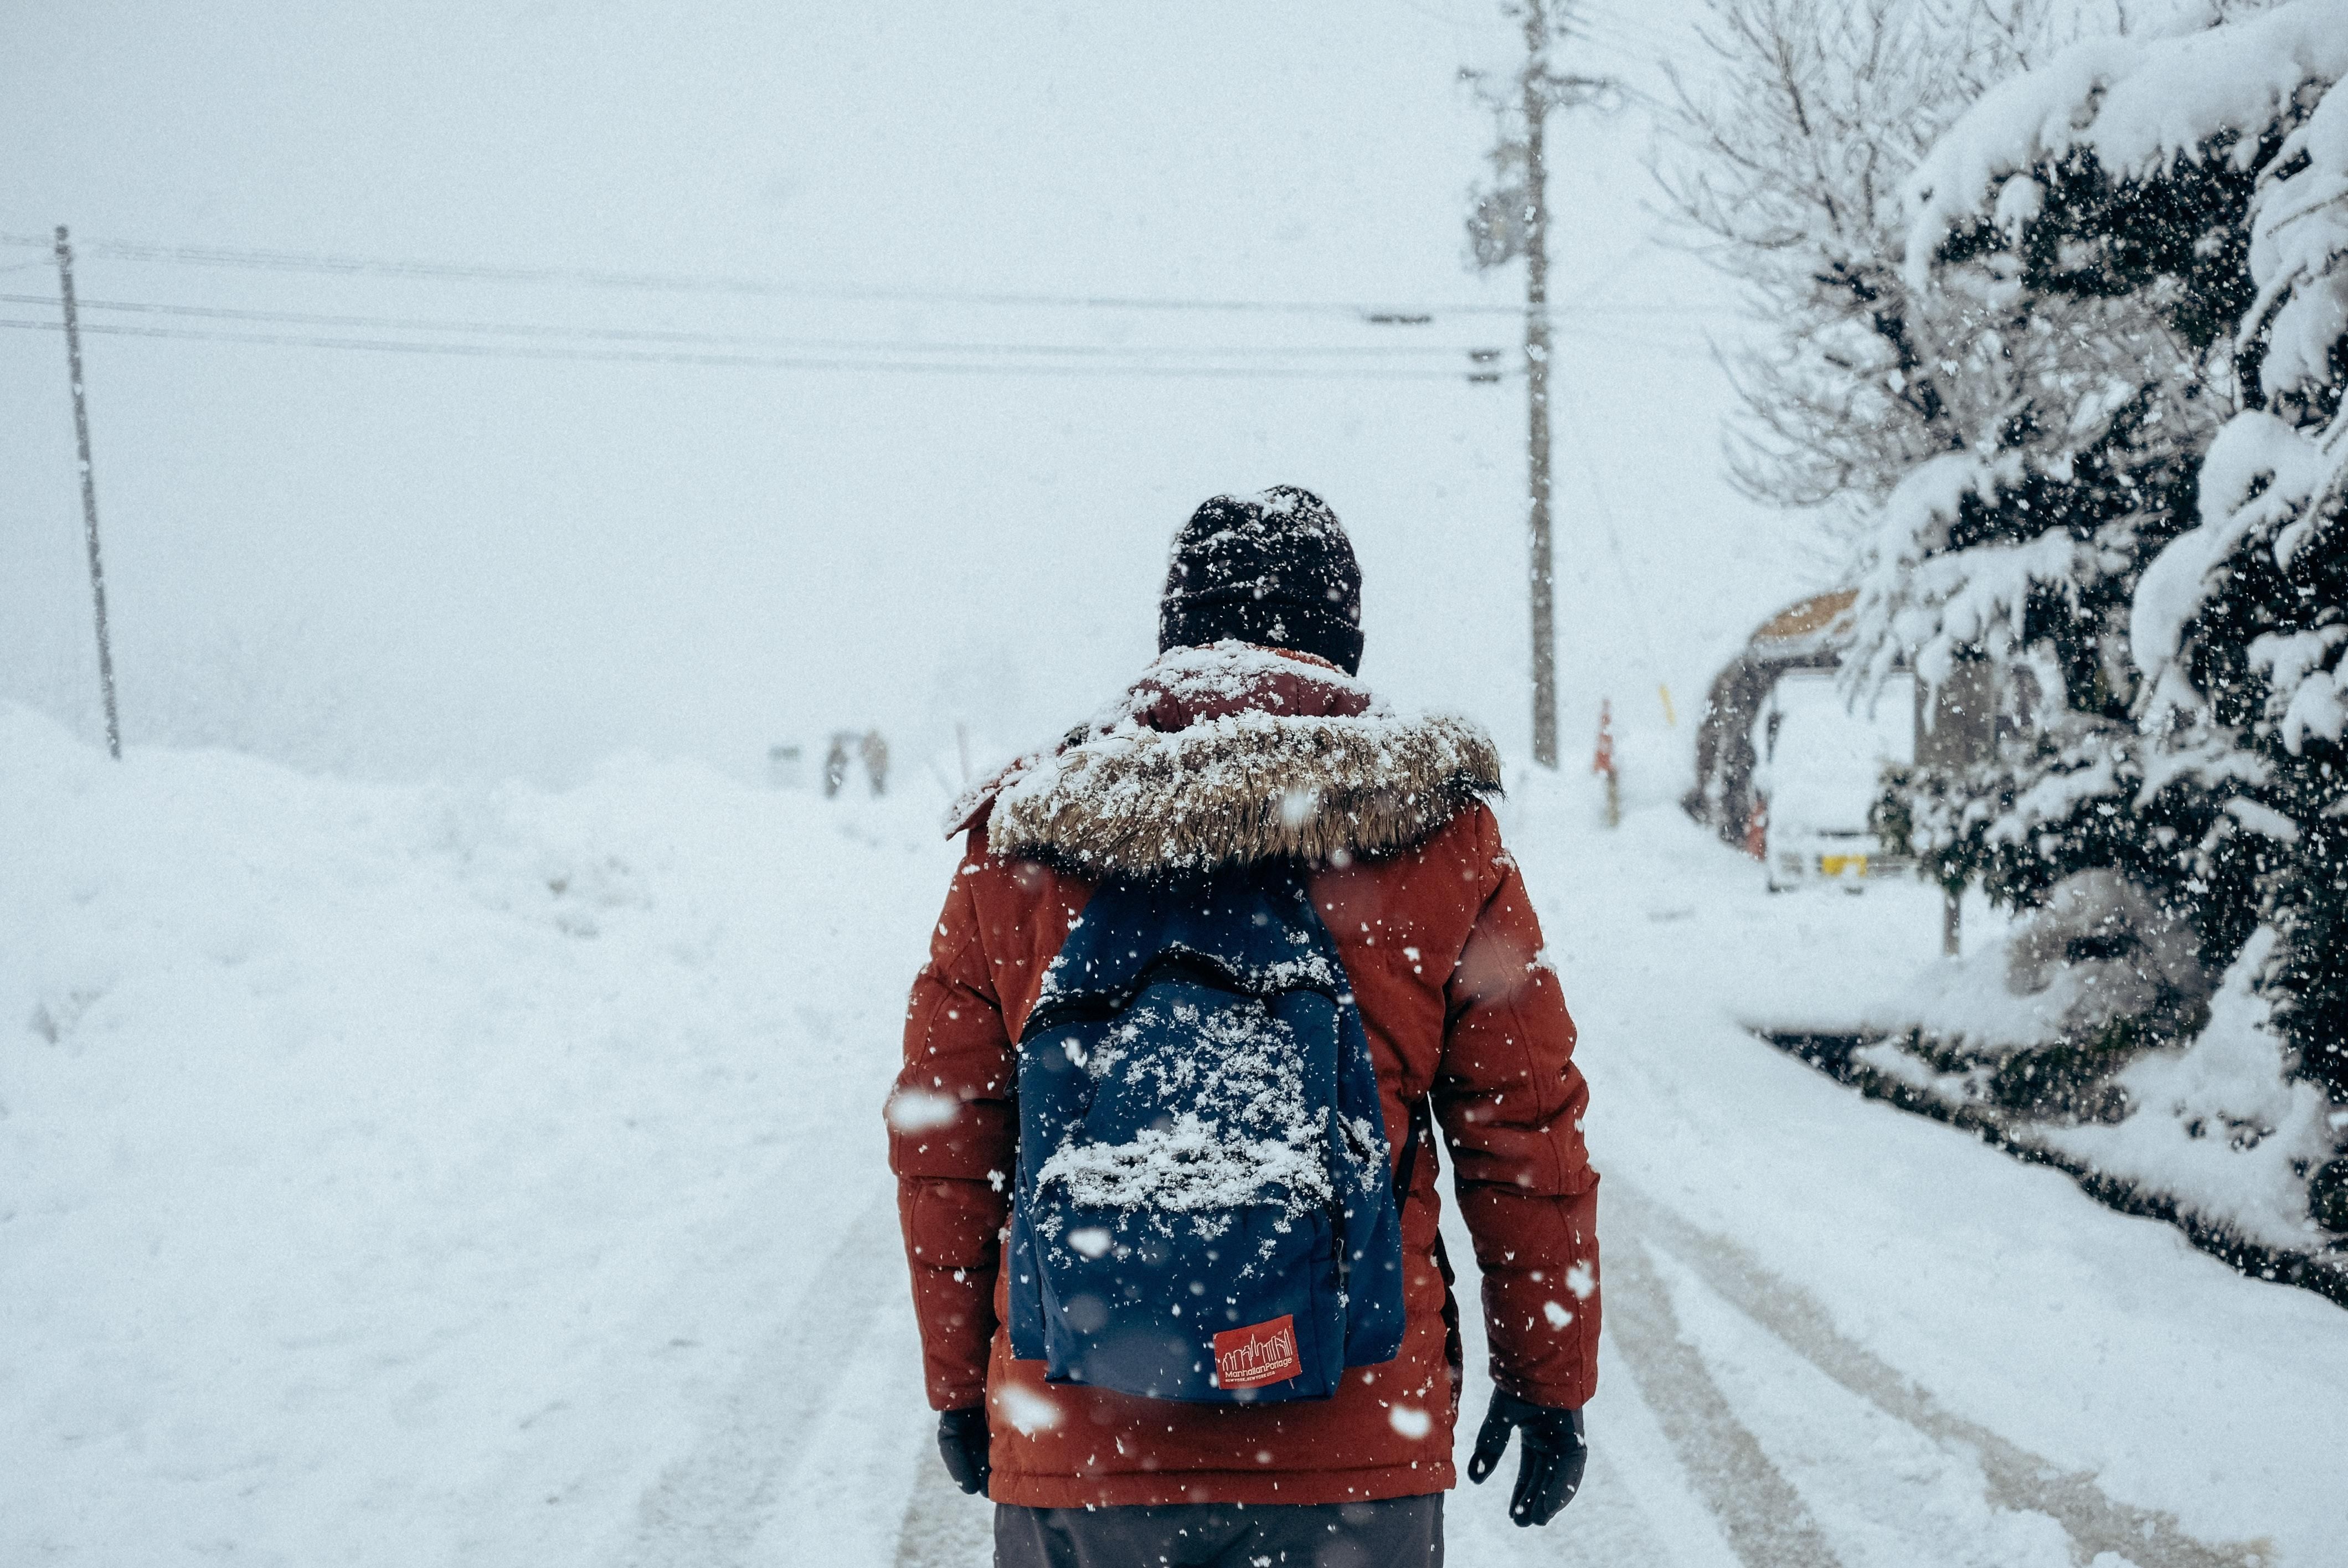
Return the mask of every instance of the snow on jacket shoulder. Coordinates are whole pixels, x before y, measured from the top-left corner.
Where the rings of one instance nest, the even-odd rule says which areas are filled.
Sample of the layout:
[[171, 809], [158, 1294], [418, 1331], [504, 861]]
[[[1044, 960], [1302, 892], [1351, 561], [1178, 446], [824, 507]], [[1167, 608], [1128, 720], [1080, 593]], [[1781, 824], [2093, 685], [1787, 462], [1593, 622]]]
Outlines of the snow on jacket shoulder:
[[1353, 1371], [1330, 1400], [1262, 1405], [1182, 1405], [1044, 1380], [1042, 1364], [1011, 1358], [998, 1262], [1015, 1162], [1014, 1046], [1045, 972], [1100, 876], [1191, 871], [1280, 856], [1310, 866], [1310, 892], [1340, 951], [1371, 1044], [1390, 1140], [1400, 1146], [1412, 1101], [1431, 1094], [1479, 1268], [1495, 1381], [1544, 1406], [1581, 1407], [1593, 1391], [1599, 1321], [1596, 1184], [1581, 1134], [1588, 1089], [1571, 1057], [1576, 1036], [1520, 876], [1483, 797], [1498, 790], [1497, 756], [1480, 731], [1460, 720], [1393, 716], [1352, 679], [1307, 657], [1225, 644], [1167, 653], [1112, 710], [958, 802], [949, 829], [970, 836], [909, 1006], [902, 1067], [886, 1118], [932, 1405], [991, 1408], [994, 1501], [1044, 1508], [1212, 1501], [1319, 1503], [1423, 1494], [1448, 1489], [1458, 1386], [1446, 1347], [1450, 1296], [1435, 1258], [1440, 1200], [1434, 1158], [1418, 1161], [1404, 1213], [1407, 1329], [1395, 1361]]

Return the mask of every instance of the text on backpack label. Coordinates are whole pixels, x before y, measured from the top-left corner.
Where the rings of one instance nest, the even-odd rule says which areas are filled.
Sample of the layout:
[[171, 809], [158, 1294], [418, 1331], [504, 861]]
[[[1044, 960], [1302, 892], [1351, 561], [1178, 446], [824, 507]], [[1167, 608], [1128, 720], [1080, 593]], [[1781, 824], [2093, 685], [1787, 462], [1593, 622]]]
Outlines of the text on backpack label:
[[1251, 1388], [1296, 1378], [1302, 1369], [1291, 1314], [1259, 1324], [1216, 1334], [1213, 1342], [1217, 1384], [1224, 1389]]

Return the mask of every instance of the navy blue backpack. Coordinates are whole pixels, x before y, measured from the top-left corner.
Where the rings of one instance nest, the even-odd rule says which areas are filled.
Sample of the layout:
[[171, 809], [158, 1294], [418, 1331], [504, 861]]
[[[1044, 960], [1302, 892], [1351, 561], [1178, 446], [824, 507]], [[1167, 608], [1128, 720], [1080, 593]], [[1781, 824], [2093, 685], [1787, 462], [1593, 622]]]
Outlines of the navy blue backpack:
[[1018, 1046], [1019, 1149], [1010, 1238], [1010, 1336], [1014, 1357], [1047, 1362], [1047, 1378], [1175, 1401], [1234, 1402], [1323, 1399], [1334, 1392], [1346, 1368], [1385, 1363], [1399, 1352], [1405, 1325], [1399, 1223], [1374, 1065], [1339, 955], [1293, 865], [1268, 861], [1199, 877], [1109, 881], [1097, 889], [1048, 973]]

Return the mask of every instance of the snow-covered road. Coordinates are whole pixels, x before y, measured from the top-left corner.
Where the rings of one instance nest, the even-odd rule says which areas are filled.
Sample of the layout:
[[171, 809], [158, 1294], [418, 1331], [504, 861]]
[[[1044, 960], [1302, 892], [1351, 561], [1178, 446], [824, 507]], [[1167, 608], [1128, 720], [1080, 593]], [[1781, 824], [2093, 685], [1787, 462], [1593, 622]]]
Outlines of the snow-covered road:
[[[119, 770], [20, 712], [0, 719], [0, 1562], [968, 1565], [987, 1561], [987, 1509], [949, 1489], [932, 1451], [877, 1117], [907, 979], [952, 865], [925, 801], [839, 804], [749, 791], [700, 769], [623, 764], [570, 794], [364, 789], [219, 755], [139, 753]], [[2348, 1314], [2310, 1295], [2239, 1280], [2165, 1226], [2100, 1209], [2063, 1177], [1844, 1091], [1739, 1030], [1740, 1010], [1890, 979], [1932, 953], [1938, 910], [1914, 887], [1770, 899], [1747, 864], [1657, 806], [1607, 835], [1569, 790], [1523, 789], [1504, 812], [1582, 1027], [1602, 1196], [1609, 1328], [1585, 1492], [1550, 1531], [1513, 1530], [1498, 1489], [1462, 1488], [1447, 1505], [1457, 1563], [2316, 1565], [2343, 1562], [2336, 1512], [2348, 1472]], [[1463, 1437], [1486, 1399], [1471, 1379]]]

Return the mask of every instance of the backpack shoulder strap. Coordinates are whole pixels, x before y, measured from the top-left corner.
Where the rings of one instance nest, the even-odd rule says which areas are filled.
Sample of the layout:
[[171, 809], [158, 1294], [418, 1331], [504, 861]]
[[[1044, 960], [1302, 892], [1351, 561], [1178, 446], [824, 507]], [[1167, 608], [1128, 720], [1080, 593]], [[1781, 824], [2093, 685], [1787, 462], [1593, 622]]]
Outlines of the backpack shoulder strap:
[[1398, 1212], [1410, 1193], [1421, 1146], [1433, 1139], [1430, 1096], [1422, 1095], [1411, 1103], [1408, 1110], [1407, 1142], [1395, 1178], [1395, 1195]]
[[[1434, 1236], [1433, 1253], [1445, 1290], [1440, 1317], [1445, 1327], [1446, 1359], [1451, 1371], [1452, 1408], [1455, 1419], [1457, 1412], [1459, 1394], [1464, 1385], [1464, 1348], [1458, 1305], [1453, 1288], [1457, 1280], [1440, 1228]], [[1411, 1186], [1421, 1145], [1432, 1143], [1434, 1134], [1430, 1096], [1422, 1095], [1409, 1105], [1408, 1141], [1395, 1176], [1395, 1198], [1398, 1216], [1402, 1212]]]

